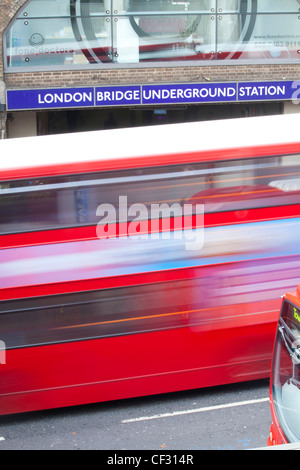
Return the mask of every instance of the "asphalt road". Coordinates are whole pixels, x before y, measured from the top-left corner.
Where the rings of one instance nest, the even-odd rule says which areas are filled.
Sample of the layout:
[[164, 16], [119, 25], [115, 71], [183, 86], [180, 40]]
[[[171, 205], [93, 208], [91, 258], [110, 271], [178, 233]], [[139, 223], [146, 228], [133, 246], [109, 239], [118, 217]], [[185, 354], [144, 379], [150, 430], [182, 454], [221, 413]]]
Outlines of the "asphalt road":
[[0, 450], [136, 450], [147, 450], [165, 452], [181, 450], [187, 451], [210, 450], [243, 450], [257, 448], [266, 446], [271, 422], [270, 408], [268, 400], [269, 392], [269, 380], [238, 384], [142, 398], [31, 413], [0, 417]]

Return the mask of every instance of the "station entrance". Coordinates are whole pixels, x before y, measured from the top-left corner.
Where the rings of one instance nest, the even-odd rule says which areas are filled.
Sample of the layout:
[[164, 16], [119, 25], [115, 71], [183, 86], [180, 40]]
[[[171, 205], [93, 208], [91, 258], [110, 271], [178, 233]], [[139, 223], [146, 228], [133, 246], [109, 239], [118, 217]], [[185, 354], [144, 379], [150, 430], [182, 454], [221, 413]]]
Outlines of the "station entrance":
[[280, 102], [258, 102], [254, 103], [207, 104], [150, 108], [132, 107], [119, 107], [84, 109], [70, 109], [39, 111], [19, 111], [8, 113], [7, 120], [7, 128], [8, 138], [21, 137], [35, 135], [45, 135], [99, 130], [106, 129], [133, 127], [200, 121], [278, 114], [283, 113], [284, 104]]

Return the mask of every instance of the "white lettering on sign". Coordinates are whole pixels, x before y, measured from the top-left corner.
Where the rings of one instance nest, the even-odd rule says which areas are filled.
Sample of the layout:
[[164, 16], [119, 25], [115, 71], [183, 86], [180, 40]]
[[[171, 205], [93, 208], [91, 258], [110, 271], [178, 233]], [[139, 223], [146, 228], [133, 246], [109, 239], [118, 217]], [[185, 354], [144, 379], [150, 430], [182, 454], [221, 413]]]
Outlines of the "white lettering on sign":
[[284, 85], [281, 86], [277, 85], [265, 86], [267, 85], [264, 85], [260, 86], [244, 86], [240, 87], [239, 92], [239, 96], [241, 97], [270, 96], [274, 96], [278, 97], [281, 96], [285, 96], [286, 90], [286, 86]]
[[38, 93], [38, 104], [55, 104], [59, 103], [66, 104], [71, 102], [80, 103], [87, 103], [85, 102], [93, 103], [93, 92], [76, 92], [72, 93], [66, 92], [60, 93], [48, 93], [44, 95]]
[[124, 91], [119, 90], [115, 91], [98, 91], [97, 94], [97, 102], [102, 102], [121, 101], [123, 100], [128, 101], [133, 101], [131, 100], [139, 101], [140, 99], [140, 91], [138, 90], [128, 90]]
[[193, 87], [189, 88], [181, 88], [159, 89], [153, 89], [143, 90], [143, 99], [147, 101], [151, 100], [184, 99], [196, 99], [230, 97], [234, 97], [236, 94], [236, 89], [233, 87], [224, 86], [226, 87], [209, 87], [197, 88]]

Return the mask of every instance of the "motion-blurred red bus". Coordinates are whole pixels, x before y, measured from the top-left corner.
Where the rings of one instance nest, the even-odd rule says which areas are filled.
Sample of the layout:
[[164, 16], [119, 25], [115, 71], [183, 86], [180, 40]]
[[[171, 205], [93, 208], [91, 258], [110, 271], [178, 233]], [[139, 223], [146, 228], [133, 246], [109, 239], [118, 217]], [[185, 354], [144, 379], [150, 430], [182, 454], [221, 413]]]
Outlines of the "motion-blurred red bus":
[[[5, 364], [0, 362], [0, 413], [5, 414], [205, 387], [268, 377], [282, 289], [290, 290], [295, 284], [300, 258], [299, 234], [300, 222], [299, 190], [300, 170], [299, 116], [291, 115], [191, 123], [8, 140], [0, 141], [1, 155], [10, 155], [0, 163], [0, 340], [5, 350]], [[152, 207], [170, 214], [170, 225], [152, 225]], [[185, 219], [184, 206], [194, 209], [204, 206], [204, 223], [193, 214], [188, 225], [177, 223]]]
[[299, 443], [300, 439], [300, 286], [299, 284], [296, 291], [286, 294], [283, 298], [275, 342], [272, 365], [270, 389], [270, 402], [271, 406], [272, 422], [268, 444], [269, 446], [286, 444]]

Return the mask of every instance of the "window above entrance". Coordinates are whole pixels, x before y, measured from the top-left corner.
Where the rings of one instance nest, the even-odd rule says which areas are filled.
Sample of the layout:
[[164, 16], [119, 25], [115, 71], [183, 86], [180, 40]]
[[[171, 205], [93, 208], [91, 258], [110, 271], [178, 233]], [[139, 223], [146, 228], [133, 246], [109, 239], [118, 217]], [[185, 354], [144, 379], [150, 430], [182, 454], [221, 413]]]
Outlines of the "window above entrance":
[[95, 66], [104, 67], [109, 65], [166, 62], [189, 62], [222, 61], [227, 60], [252, 62], [269, 61], [300, 61], [300, 0], [262, 0], [149, 0], [30, 0], [23, 8], [7, 30], [5, 40], [6, 71], [48, 67], [55, 68], [86, 67]]

